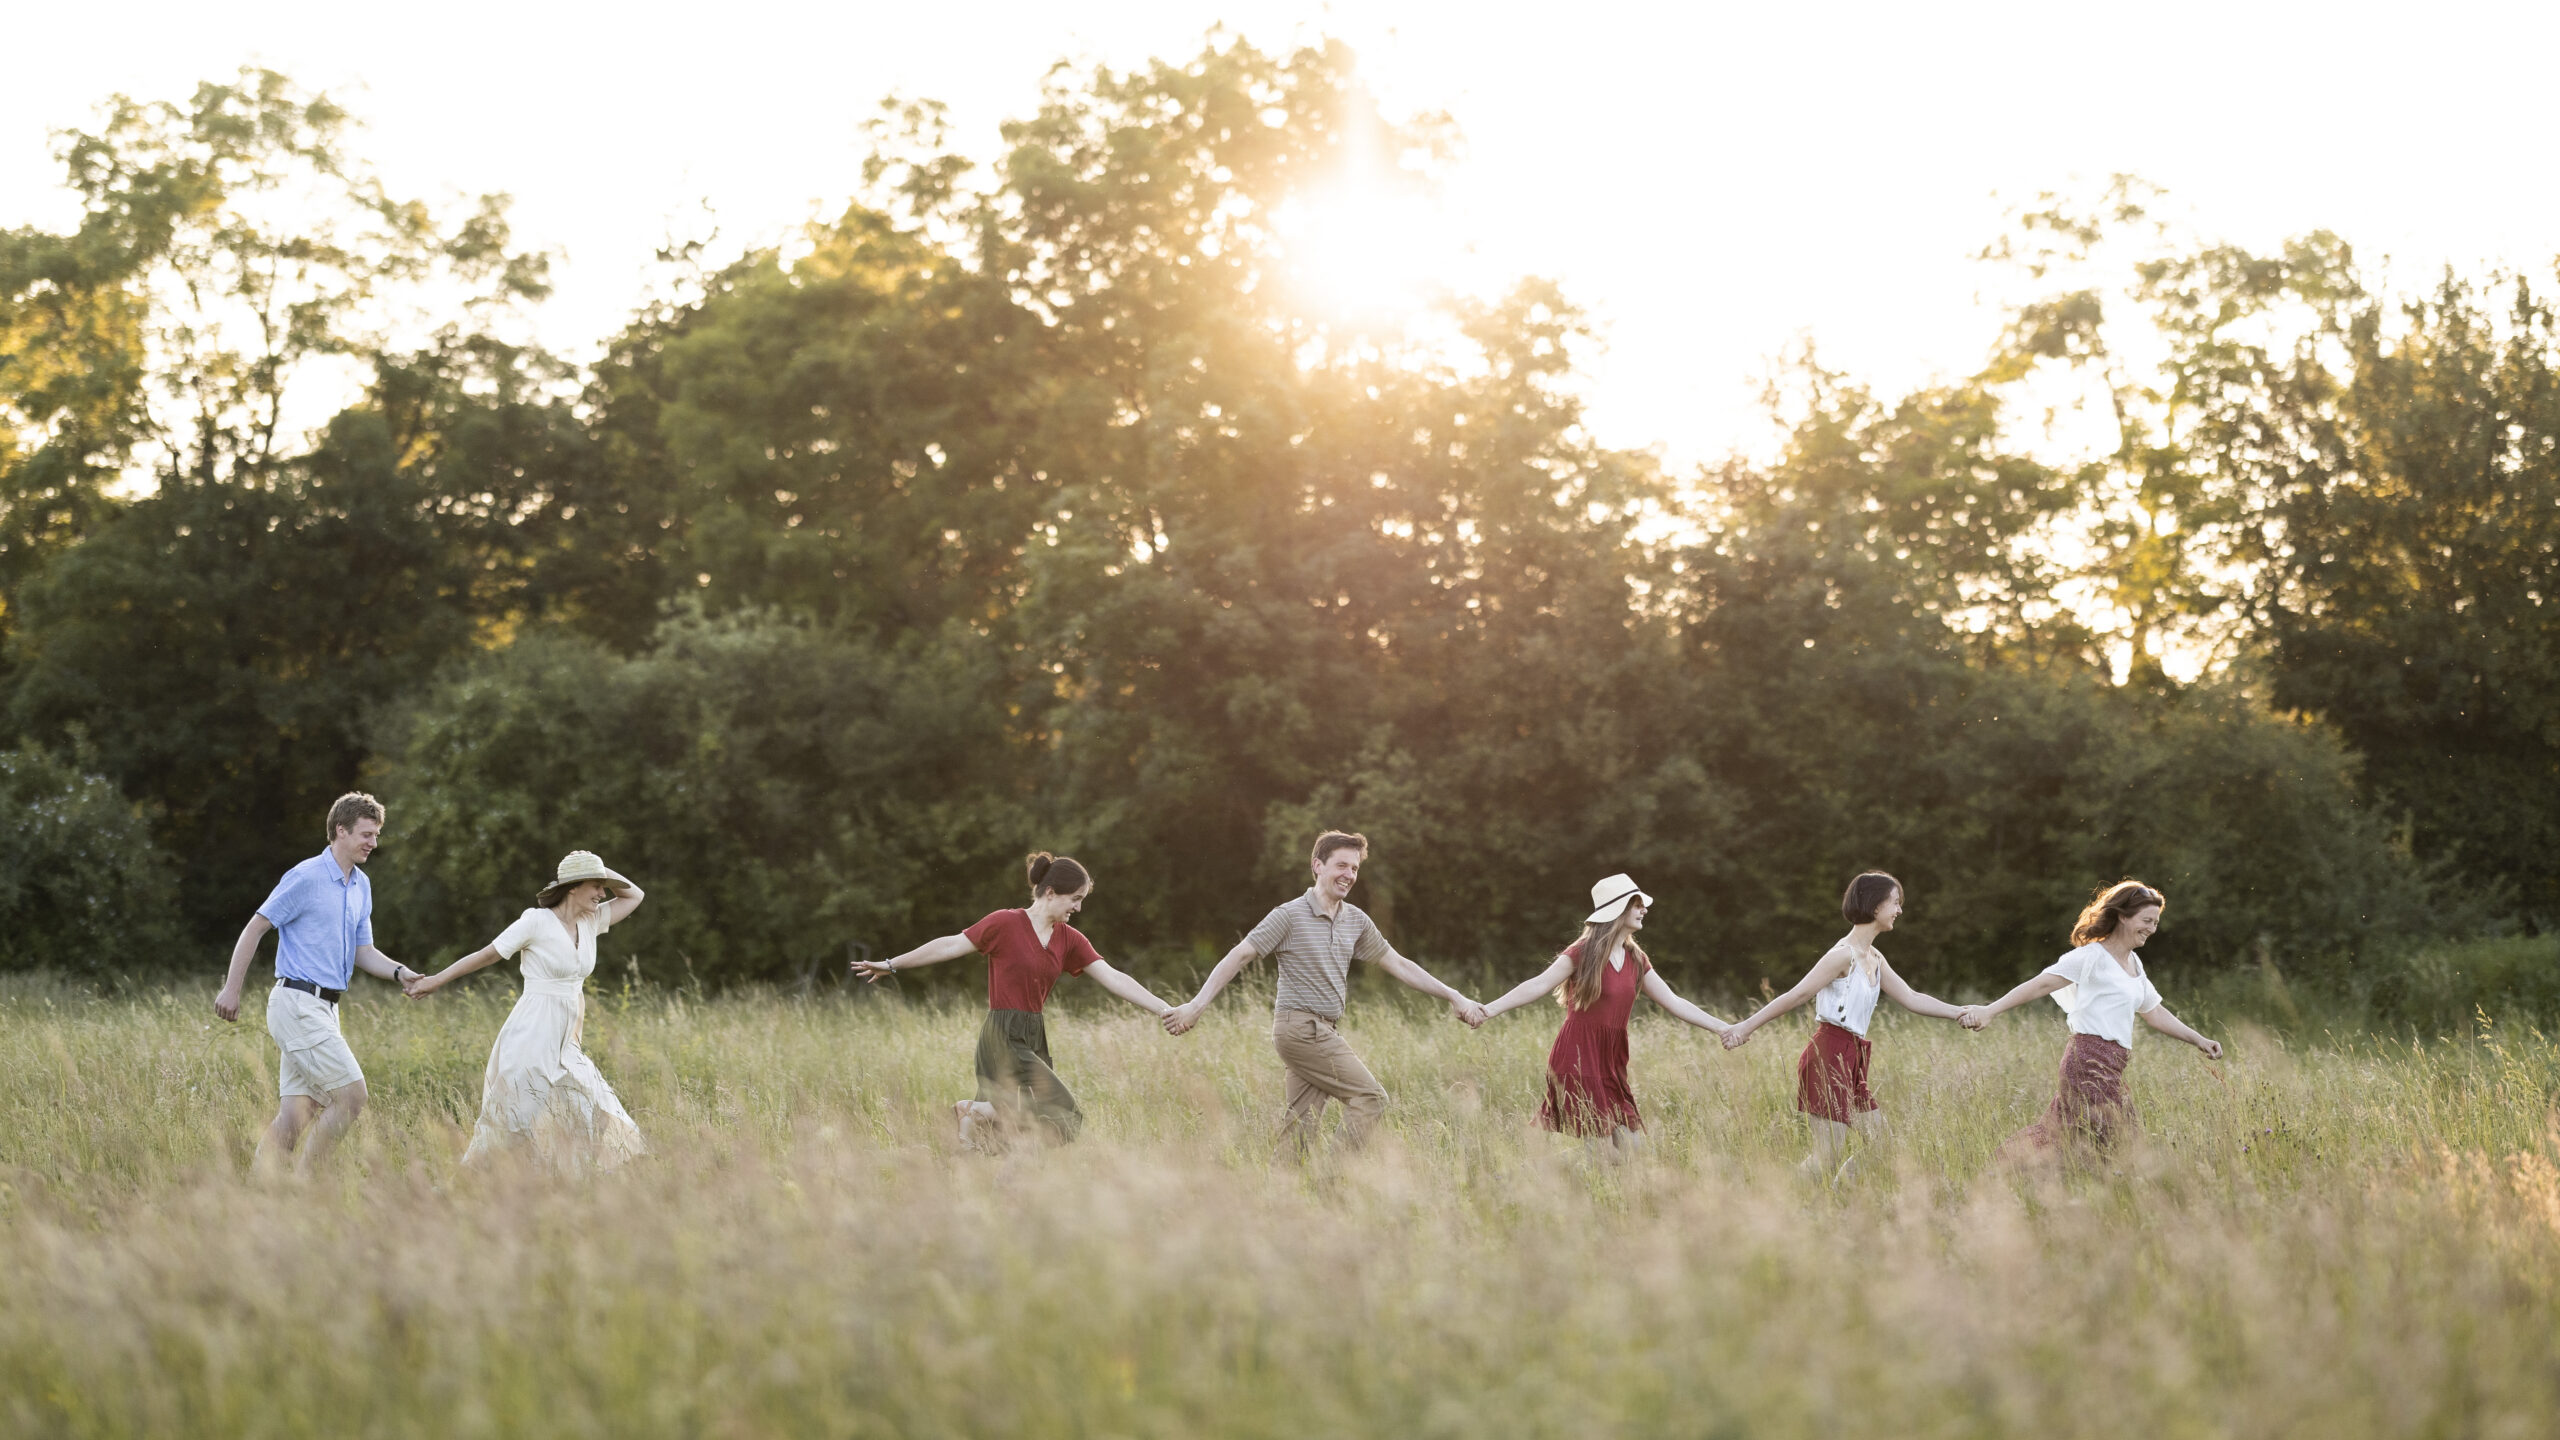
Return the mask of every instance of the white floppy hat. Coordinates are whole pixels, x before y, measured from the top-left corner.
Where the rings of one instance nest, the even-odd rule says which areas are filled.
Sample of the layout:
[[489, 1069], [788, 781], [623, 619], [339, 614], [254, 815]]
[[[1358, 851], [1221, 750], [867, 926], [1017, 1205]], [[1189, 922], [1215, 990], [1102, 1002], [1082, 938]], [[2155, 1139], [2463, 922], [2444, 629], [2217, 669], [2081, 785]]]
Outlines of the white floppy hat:
[[628, 880], [609, 868], [592, 852], [581, 850], [569, 853], [559, 863], [554, 881], [537, 893], [536, 904], [547, 906], [563, 889], [586, 881], [603, 881], [618, 894], [633, 888]]
[[1621, 873], [1606, 878], [1594, 885], [1591, 892], [1595, 908], [1585, 923], [1604, 924], [1616, 920], [1630, 900], [1641, 899], [1649, 909], [1654, 903], [1653, 898], [1644, 894], [1628, 875]]

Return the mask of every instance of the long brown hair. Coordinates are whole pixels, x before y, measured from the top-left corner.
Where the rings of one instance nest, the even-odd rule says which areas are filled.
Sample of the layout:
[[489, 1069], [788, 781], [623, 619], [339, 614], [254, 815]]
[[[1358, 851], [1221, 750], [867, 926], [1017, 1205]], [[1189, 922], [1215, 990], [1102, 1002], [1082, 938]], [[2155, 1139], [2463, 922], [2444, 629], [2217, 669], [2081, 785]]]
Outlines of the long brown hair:
[[1631, 963], [1643, 954], [1634, 944], [1632, 919], [1637, 903], [1632, 900], [1609, 922], [1587, 922], [1576, 951], [1574, 967], [1559, 991], [1561, 1002], [1570, 1011], [1581, 1011], [1596, 1005], [1601, 998], [1608, 959], [1622, 942], [1629, 947]]
[[2122, 921], [2148, 908], [2165, 908], [2165, 895], [2137, 880], [2127, 879], [2114, 885], [2101, 888], [2079, 915], [2071, 934], [2072, 943], [2076, 946], [2103, 939], [2113, 934]]

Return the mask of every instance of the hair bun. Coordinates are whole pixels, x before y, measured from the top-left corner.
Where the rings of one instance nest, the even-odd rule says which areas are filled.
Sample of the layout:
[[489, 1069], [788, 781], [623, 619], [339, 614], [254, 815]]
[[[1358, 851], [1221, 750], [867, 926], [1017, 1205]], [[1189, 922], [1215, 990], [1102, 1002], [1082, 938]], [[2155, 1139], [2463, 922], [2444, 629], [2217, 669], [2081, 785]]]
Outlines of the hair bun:
[[1028, 882], [1035, 888], [1039, 886], [1054, 864], [1054, 858], [1048, 851], [1032, 852], [1027, 858], [1026, 871]]

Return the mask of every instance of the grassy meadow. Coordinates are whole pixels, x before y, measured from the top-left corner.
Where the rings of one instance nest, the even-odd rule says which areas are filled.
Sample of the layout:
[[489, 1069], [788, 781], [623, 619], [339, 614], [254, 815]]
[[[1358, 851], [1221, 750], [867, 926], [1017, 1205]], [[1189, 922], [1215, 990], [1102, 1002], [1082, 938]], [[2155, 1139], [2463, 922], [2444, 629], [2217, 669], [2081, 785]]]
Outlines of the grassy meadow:
[[1531, 1127], [1556, 1011], [1538, 1006], [1472, 1033], [1437, 1013], [1364, 994], [1346, 1027], [1396, 1099], [1379, 1145], [1343, 1163], [1274, 1162], [1267, 1143], [1280, 1088], [1263, 995], [1237, 994], [1178, 1041], [1132, 1010], [1071, 1005], [1052, 1017], [1052, 1046], [1089, 1119], [1077, 1146], [989, 1159], [956, 1148], [947, 1105], [967, 1092], [976, 1011], [880, 997], [598, 995], [585, 1038], [656, 1150], [632, 1172], [578, 1183], [457, 1167], [509, 986], [497, 978], [416, 1004], [368, 981], [345, 1018], [375, 1097], [334, 1167], [308, 1183], [252, 1184], [245, 1161], [273, 1102], [273, 1054], [254, 1005], [236, 1028], [213, 1019], [206, 986], [105, 999], [33, 980], [0, 989], [0, 1431], [15, 1436], [1596, 1436], [2541, 1436], [2560, 1432], [2560, 1045], [2496, 1026], [2429, 1041], [2226, 1027], [2221, 1080], [2191, 1050], [2145, 1036], [2130, 1074], [2147, 1139], [2100, 1170], [2028, 1177], [1993, 1168], [1992, 1151], [2046, 1102], [2063, 1029], [2045, 1005], [1975, 1035], [1892, 1012], [1880, 1017], [1875, 1084], [1899, 1133], [1837, 1190], [1799, 1180], [1792, 1018], [1734, 1055], [1652, 1013], [1639, 1015], [1633, 1073], [1654, 1137], [1641, 1160], [1613, 1165]]

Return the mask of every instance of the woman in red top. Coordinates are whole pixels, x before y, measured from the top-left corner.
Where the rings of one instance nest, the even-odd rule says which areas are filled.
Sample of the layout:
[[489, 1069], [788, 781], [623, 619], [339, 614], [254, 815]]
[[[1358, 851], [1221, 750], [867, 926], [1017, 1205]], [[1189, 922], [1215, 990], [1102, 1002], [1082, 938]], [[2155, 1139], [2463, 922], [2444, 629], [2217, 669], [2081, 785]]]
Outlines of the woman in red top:
[[1651, 902], [1626, 875], [1614, 875], [1593, 887], [1594, 906], [1582, 936], [1542, 972], [1486, 1007], [1488, 1018], [1556, 991], [1568, 1013], [1549, 1055], [1547, 1096], [1538, 1118], [1542, 1127], [1594, 1139], [1608, 1138], [1620, 1152], [1641, 1144], [1642, 1120], [1628, 1080], [1628, 1024], [1638, 989], [1681, 1020], [1718, 1034], [1728, 1027], [1672, 991], [1634, 941]]
[[1052, 1066], [1042, 1012], [1051, 989], [1062, 974], [1088, 974], [1111, 993], [1160, 1017], [1172, 1008], [1138, 981], [1108, 965], [1083, 935], [1067, 922], [1090, 895], [1093, 880], [1078, 861], [1041, 852], [1028, 856], [1027, 875], [1033, 895], [1027, 908], [995, 911], [965, 930], [880, 962], [855, 962], [852, 968], [868, 982], [898, 971], [981, 953], [989, 958], [989, 1012], [976, 1049], [977, 1096], [954, 1104], [963, 1143], [999, 1146], [1005, 1133], [1036, 1119], [1059, 1144], [1074, 1139], [1081, 1126], [1081, 1111]]

